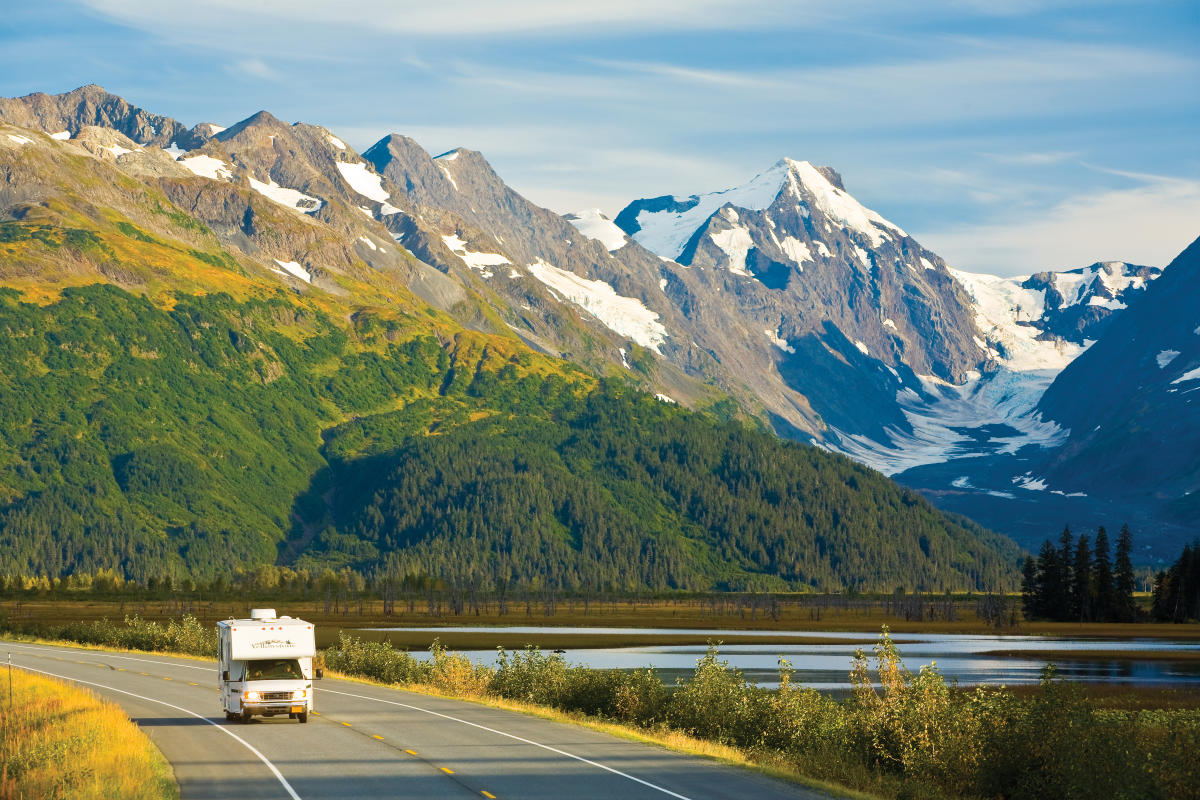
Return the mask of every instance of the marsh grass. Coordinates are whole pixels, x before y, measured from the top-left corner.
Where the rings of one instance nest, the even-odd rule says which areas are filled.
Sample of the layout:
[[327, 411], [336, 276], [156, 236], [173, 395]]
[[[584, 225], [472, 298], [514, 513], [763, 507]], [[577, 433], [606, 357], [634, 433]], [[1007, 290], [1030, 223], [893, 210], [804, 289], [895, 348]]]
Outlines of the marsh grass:
[[127, 800], [174, 800], [180, 796], [169, 763], [120, 708], [72, 685], [13, 669], [13, 704], [8, 704], [7, 675], [3, 675], [2, 710], [0, 714], [0, 800], [31, 800], [45, 798], [71, 798], [75, 800], [99, 800], [118, 797]]

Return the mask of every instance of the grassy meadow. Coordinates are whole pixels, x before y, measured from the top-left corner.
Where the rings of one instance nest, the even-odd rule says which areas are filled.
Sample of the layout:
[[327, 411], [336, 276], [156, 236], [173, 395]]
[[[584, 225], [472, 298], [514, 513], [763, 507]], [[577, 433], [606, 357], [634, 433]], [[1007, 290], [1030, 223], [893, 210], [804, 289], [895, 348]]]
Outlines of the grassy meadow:
[[9, 699], [8, 673], [0, 671], [0, 800], [38, 800], [56, 798], [79, 800], [143, 800], [173, 800], [180, 796], [169, 763], [119, 707], [66, 683], [16, 669], [12, 670], [12, 703]]

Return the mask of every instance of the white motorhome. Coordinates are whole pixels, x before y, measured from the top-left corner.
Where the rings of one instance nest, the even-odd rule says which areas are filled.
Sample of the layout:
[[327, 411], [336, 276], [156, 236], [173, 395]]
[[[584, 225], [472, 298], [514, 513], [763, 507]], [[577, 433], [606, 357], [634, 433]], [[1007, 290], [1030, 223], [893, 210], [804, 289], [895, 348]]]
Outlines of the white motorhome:
[[312, 680], [321, 678], [322, 670], [312, 665], [316, 654], [314, 626], [310, 623], [287, 616], [277, 617], [274, 609], [251, 609], [250, 619], [229, 619], [218, 622], [218, 671], [221, 699], [227, 719], [248, 722], [253, 715], [270, 716], [284, 714], [305, 724], [313, 707]]

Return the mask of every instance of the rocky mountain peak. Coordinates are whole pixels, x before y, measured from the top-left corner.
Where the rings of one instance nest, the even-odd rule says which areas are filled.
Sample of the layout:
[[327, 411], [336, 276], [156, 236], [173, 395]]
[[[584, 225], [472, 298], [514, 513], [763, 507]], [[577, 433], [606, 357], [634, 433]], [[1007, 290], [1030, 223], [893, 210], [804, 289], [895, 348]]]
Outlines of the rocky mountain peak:
[[167, 147], [173, 140], [186, 150], [201, 144], [182, 124], [173, 119], [146, 111], [93, 83], [65, 93], [56, 95], [37, 93], [18, 98], [0, 98], [0, 119], [11, 124], [55, 134], [67, 133], [75, 137], [84, 127], [91, 126], [115, 129], [138, 144]]
[[260, 111], [233, 125], [214, 134], [214, 138], [223, 141], [233, 138], [243, 131], [256, 128], [282, 130], [290, 127], [265, 110]]

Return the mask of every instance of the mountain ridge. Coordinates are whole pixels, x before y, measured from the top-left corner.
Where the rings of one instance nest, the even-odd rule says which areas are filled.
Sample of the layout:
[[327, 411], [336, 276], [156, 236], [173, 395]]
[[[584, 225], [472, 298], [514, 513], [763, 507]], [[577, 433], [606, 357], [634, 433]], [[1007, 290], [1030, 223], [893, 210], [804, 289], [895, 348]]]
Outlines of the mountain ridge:
[[[391, 133], [360, 154], [322, 126], [284, 123], [263, 110], [225, 129], [205, 123], [192, 148], [141, 143], [118, 132], [76, 124], [78, 133], [61, 144], [82, 149], [153, 185], [215, 234], [225, 251], [246, 258], [299, 293], [311, 286], [336, 296], [385, 298], [396, 288], [470, 329], [520, 340], [539, 352], [576, 361], [597, 375], [617, 377], [675, 402], [762, 423], [782, 435], [836, 450], [890, 473], [1029, 446], [1050, 450], [1063, 442], [1065, 430], [1035, 408], [1042, 391], [1162, 270], [1117, 262], [1008, 280], [955, 271], [905, 232], [852, 198], [836, 170], [786, 158], [735, 189], [678, 199], [669, 195], [630, 203], [614, 221], [592, 212], [562, 216], [532, 204], [508, 186], [480, 153], [462, 147], [432, 156], [410, 138]], [[663, 239], [668, 230], [672, 247], [656, 253], [642, 245]], [[116, 122], [145, 112], [117, 104]]]

